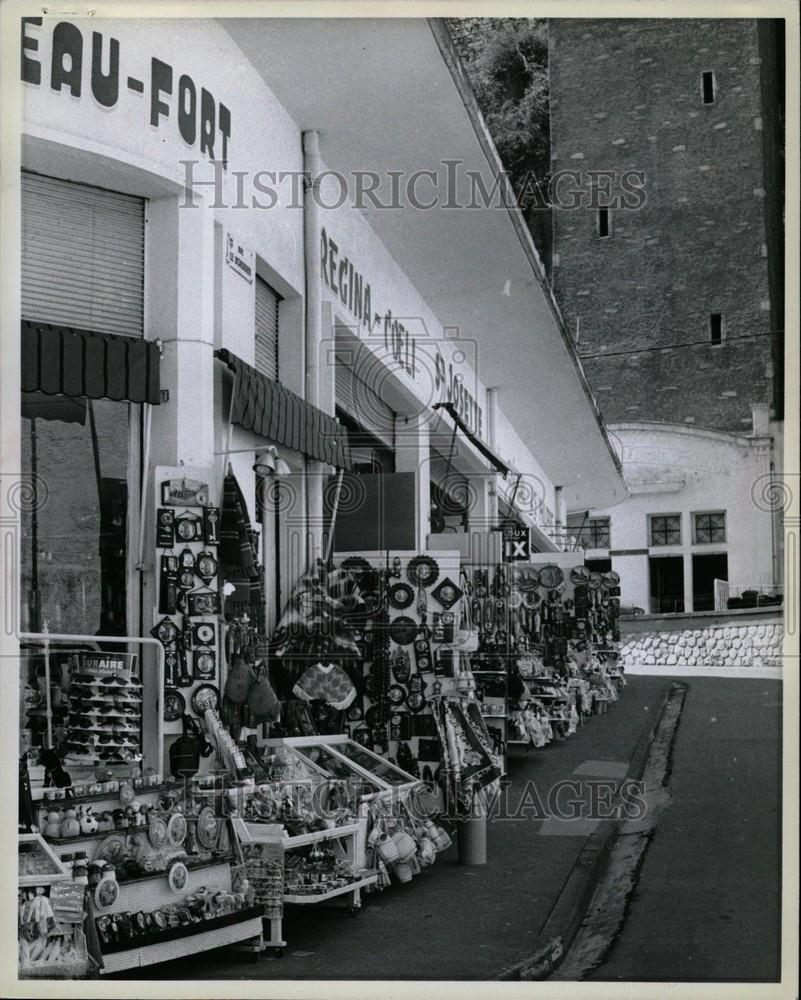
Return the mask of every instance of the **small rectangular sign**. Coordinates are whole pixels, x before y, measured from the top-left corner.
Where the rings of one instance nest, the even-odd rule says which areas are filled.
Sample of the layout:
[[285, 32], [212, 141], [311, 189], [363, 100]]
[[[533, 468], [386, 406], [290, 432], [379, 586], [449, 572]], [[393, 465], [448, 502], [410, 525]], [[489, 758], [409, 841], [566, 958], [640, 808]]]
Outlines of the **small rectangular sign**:
[[503, 526], [504, 561], [529, 561], [530, 555], [530, 535], [528, 527], [514, 523], [508, 523]]
[[238, 243], [229, 231], [226, 235], [226, 263], [242, 277], [250, 283], [253, 281], [255, 259], [253, 251], [245, 249], [242, 245]]

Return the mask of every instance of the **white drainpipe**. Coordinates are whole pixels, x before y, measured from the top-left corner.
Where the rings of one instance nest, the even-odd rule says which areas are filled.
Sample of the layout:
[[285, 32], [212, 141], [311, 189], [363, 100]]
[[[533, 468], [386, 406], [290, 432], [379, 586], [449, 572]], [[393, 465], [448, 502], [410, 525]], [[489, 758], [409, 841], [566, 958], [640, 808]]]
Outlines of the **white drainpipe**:
[[[315, 130], [303, 132], [303, 147], [305, 179], [304, 218], [305, 303], [305, 400], [316, 407], [320, 406], [320, 350], [322, 339], [322, 300], [318, 262], [320, 233], [320, 203], [317, 197], [321, 169], [319, 149], [319, 133]], [[308, 565], [312, 565], [314, 559], [322, 555], [323, 493], [323, 463], [306, 458], [306, 501], [307, 539], [306, 554]]]

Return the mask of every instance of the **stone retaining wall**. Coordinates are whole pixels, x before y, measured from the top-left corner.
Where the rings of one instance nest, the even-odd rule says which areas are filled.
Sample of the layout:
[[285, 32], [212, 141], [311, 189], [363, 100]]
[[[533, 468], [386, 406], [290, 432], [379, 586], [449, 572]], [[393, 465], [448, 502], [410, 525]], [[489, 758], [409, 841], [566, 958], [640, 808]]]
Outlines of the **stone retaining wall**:
[[730, 666], [734, 668], [742, 666], [781, 666], [783, 630], [781, 622], [757, 622], [750, 624], [732, 624], [668, 631], [643, 632], [624, 637], [621, 652], [623, 668], [639, 666]]

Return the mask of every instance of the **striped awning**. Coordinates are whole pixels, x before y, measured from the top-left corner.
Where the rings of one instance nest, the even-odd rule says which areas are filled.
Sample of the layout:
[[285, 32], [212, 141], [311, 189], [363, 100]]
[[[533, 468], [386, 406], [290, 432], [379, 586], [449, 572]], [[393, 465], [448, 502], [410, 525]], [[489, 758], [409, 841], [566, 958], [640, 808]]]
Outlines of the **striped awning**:
[[47, 394], [156, 404], [160, 404], [160, 353], [157, 343], [139, 338], [102, 333], [22, 320], [21, 329], [21, 387], [24, 392], [39, 392]]
[[221, 348], [215, 355], [234, 372], [232, 422], [266, 439], [336, 467], [349, 469], [351, 462], [346, 429], [337, 423], [336, 419], [303, 400], [284, 386], [262, 374], [229, 351]]

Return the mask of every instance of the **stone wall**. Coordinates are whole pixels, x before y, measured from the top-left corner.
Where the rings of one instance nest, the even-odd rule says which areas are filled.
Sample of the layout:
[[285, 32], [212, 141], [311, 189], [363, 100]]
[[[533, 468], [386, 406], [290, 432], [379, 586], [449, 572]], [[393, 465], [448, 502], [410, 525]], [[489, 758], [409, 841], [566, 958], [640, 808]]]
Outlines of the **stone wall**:
[[[749, 430], [752, 404], [772, 401], [772, 305], [769, 281], [770, 247], [765, 218], [772, 191], [762, 150], [766, 138], [761, 89], [762, 69], [756, 19], [555, 19], [549, 23], [552, 175], [563, 177], [554, 193], [552, 283], [568, 329], [577, 337], [586, 372], [606, 421], [652, 420], [734, 431]], [[721, 346], [710, 345], [709, 315], [722, 313], [725, 339]], [[700, 77], [707, 71], [715, 73], [715, 103], [703, 103]], [[611, 235], [599, 236], [598, 207], [611, 207]], [[635, 175], [643, 178], [636, 197], [626, 190]]]
[[781, 666], [783, 631], [782, 622], [768, 622], [716, 625], [693, 629], [689, 628], [664, 631], [643, 632], [624, 637], [621, 655], [624, 670], [643, 666], [705, 666], [712, 667], [729, 666], [733, 668], [748, 666]]

